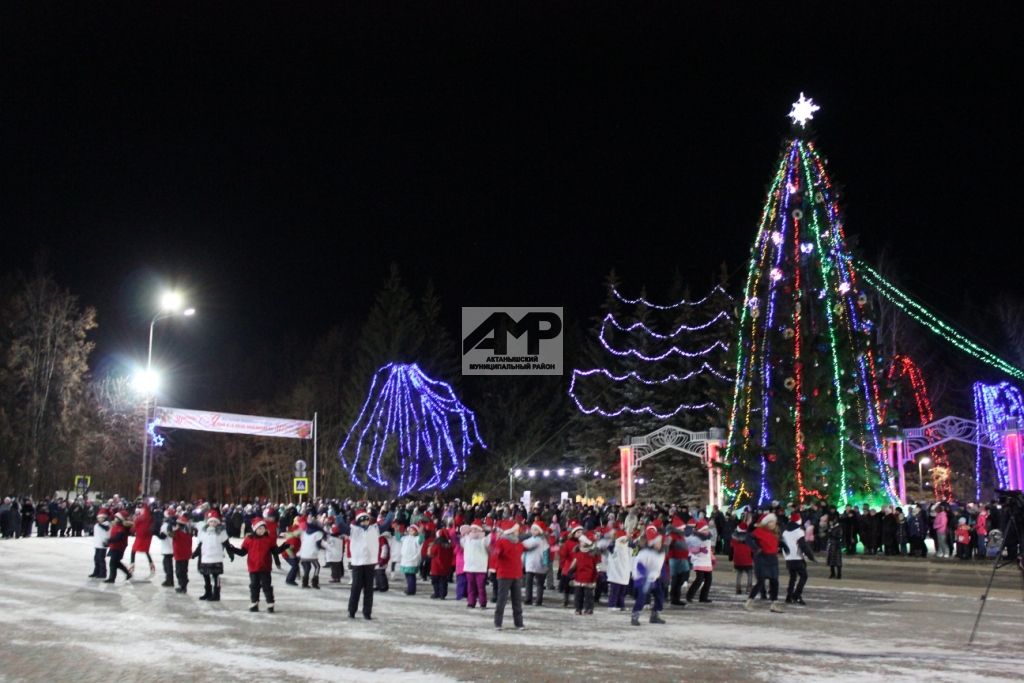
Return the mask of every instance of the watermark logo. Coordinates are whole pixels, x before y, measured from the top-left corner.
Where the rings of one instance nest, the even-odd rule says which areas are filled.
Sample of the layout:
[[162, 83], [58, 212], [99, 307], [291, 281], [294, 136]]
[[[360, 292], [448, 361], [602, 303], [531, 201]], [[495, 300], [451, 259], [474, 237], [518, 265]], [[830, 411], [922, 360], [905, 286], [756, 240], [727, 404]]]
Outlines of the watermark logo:
[[462, 375], [563, 375], [563, 315], [561, 307], [538, 308], [526, 307], [503, 308], [495, 307], [462, 307]]

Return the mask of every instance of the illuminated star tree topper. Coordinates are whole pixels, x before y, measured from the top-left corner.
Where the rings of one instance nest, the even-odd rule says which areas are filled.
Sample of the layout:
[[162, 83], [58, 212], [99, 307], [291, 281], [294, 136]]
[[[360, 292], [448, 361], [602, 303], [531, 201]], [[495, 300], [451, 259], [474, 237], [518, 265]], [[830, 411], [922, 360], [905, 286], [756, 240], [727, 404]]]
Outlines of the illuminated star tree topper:
[[373, 485], [397, 491], [400, 497], [414, 491], [446, 488], [460, 471], [464, 471], [467, 459], [474, 447], [487, 448], [478, 432], [474, 413], [459, 401], [450, 384], [429, 378], [416, 364], [391, 363], [380, 368], [373, 376], [367, 398], [338, 453], [342, 465], [355, 485], [364, 487]]
[[820, 110], [820, 106], [816, 105], [811, 98], [805, 98], [804, 93], [801, 92], [798, 100], [792, 104], [791, 110], [787, 116], [792, 119], [794, 124], [798, 124], [803, 129], [807, 121], [813, 119], [813, 114]]

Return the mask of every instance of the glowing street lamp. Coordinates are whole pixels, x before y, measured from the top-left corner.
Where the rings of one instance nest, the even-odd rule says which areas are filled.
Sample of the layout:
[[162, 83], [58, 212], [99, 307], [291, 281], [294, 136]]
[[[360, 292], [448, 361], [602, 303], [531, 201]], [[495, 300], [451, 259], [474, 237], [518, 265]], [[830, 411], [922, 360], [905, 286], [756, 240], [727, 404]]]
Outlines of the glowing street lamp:
[[144, 372], [139, 374], [136, 379], [136, 386], [144, 395], [144, 420], [141, 491], [143, 496], [149, 495], [151, 475], [149, 426], [151, 405], [155, 407], [156, 392], [159, 387], [159, 377], [152, 369], [152, 355], [155, 323], [159, 320], [179, 314], [188, 317], [194, 316], [196, 310], [193, 306], [182, 310], [184, 299], [181, 293], [174, 291], [169, 291], [162, 294], [160, 301], [160, 309], [153, 317], [150, 324], [146, 367]]
[[931, 461], [929, 457], [924, 457], [919, 460], [919, 487], [923, 493], [924, 488], [923, 485], [923, 471], [922, 473], [923, 466], [929, 464]]

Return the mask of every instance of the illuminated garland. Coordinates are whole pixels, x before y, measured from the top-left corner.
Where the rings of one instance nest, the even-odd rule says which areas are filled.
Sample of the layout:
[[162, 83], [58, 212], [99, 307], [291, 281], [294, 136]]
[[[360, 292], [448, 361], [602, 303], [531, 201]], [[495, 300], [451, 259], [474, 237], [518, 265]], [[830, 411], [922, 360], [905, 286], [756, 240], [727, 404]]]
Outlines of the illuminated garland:
[[568, 393], [579, 410], [585, 414], [598, 414], [604, 417], [617, 417], [624, 414], [640, 415], [646, 414], [659, 419], [668, 419], [685, 410], [701, 410], [715, 406], [714, 402], [706, 402], [698, 404], [680, 404], [668, 413], [659, 412], [650, 405], [636, 408], [625, 406], [613, 411], [608, 411], [596, 406], [587, 406], [576, 394], [576, 382], [578, 377], [587, 377], [598, 375], [617, 383], [633, 381], [648, 386], [657, 386], [679, 382], [684, 382], [702, 374], [707, 373], [723, 381], [732, 382], [731, 378], [711, 367], [704, 362], [701, 367], [684, 375], [671, 374], [660, 380], [652, 380], [643, 378], [635, 372], [616, 375], [604, 369], [573, 370]]
[[[763, 504], [771, 498], [770, 482], [781, 477], [783, 466], [792, 468], [798, 502], [825, 496], [846, 505], [854, 493], [847, 460], [847, 435], [869, 452], [881, 453], [879, 422], [881, 401], [867, 332], [871, 324], [862, 318], [857, 287], [857, 275], [849, 261], [833, 188], [814, 145], [798, 139], [791, 140], [781, 158], [763, 208], [750, 258], [736, 345], [737, 380], [733, 398], [725, 457], [732, 466], [726, 481], [734, 508], [752, 494], [748, 475], [759, 476], [756, 500]], [[825, 402], [825, 390], [833, 394], [828, 412], [833, 426], [822, 452], [810, 453], [805, 428], [805, 414], [811, 414], [803, 401]], [[890, 502], [897, 499], [887, 461], [881, 456], [874, 458], [880, 484], [869, 472], [868, 458], [864, 456], [864, 475], [859, 480], [864, 493], [874, 493], [877, 486]], [[792, 453], [780, 453], [773, 427], [776, 416], [784, 415], [791, 426]], [[825, 366], [831, 388], [809, 385], [808, 366], [819, 363]], [[832, 488], [821, 491], [808, 480], [809, 462], [822, 458], [815, 466]], [[820, 352], [807, 337], [813, 329], [825, 339]], [[821, 416], [821, 406], [813, 412]]]
[[875, 291], [912, 318], [960, 350], [983, 362], [988, 364], [1017, 379], [1024, 379], [1024, 371], [972, 341], [929, 311], [864, 263], [858, 262], [857, 267], [862, 271], [865, 281], [874, 287]]
[[[924, 426], [934, 421], [934, 414], [924, 378], [919, 368], [909, 356], [897, 355], [893, 359], [887, 374], [887, 381], [891, 384], [899, 378], [909, 381], [920, 424]], [[944, 446], [940, 445], [929, 451], [935, 465], [932, 469], [933, 490], [936, 500], [952, 501], [952, 489], [950, 484], [948, 455]], [[880, 414], [884, 423], [886, 416], [884, 409]], [[932, 430], [926, 430], [926, 436], [932, 436]]]
[[611, 313], [607, 314], [602, 322], [602, 327], [609, 324], [621, 332], [631, 333], [640, 330], [649, 336], [662, 341], [671, 339], [678, 336], [683, 332], [691, 332], [704, 330], [723, 320], [729, 321], [731, 317], [727, 311], [721, 311], [709, 321], [698, 325], [692, 326], [681, 324], [672, 332], [668, 334], [658, 333], [644, 323], [639, 321], [627, 326], [618, 322]]
[[[391, 364], [382, 367], [373, 376], [367, 398], [339, 450], [342, 467], [357, 486], [365, 487], [370, 483], [390, 489], [393, 485], [384, 472], [382, 462], [391, 447], [397, 454], [398, 475], [397, 490], [400, 497], [414, 491], [447, 488], [459, 471], [464, 471], [467, 458], [475, 446], [486, 447], [478, 432], [474, 414], [457, 399], [451, 385], [427, 377], [416, 364]], [[427, 474], [421, 476], [421, 466]]]
[[621, 302], [630, 305], [641, 305], [654, 310], [669, 310], [682, 307], [692, 307], [699, 306], [703, 304], [716, 294], [724, 295], [730, 301], [734, 300], [721, 285], [716, 285], [706, 297], [696, 301], [688, 301], [684, 299], [672, 304], [663, 305], [655, 304], [642, 297], [634, 299], [629, 299], [620, 294], [614, 286], [611, 287], [611, 292], [616, 299]]
[[[985, 429], [992, 443], [1000, 445], [1000, 449], [993, 452], [993, 460], [1000, 490], [1009, 488], [1010, 482], [1006, 454], [1001, 447], [1001, 432], [1009, 428], [1009, 419], [1024, 420], [1024, 400], [1019, 389], [1007, 381], [995, 385], [976, 382], [973, 387], [975, 413], [979, 425]], [[976, 455], [976, 499], [981, 500], [981, 449], [978, 445]]]
[[714, 342], [705, 348], [695, 351], [690, 351], [673, 346], [661, 354], [650, 356], [632, 348], [623, 350], [612, 347], [605, 338], [605, 329], [603, 325], [599, 334], [599, 340], [604, 348], [609, 352], [619, 357], [633, 357], [648, 362], [656, 362], [664, 360], [674, 355], [687, 358], [693, 358], [704, 357], [719, 349], [728, 351], [728, 345], [720, 341]]

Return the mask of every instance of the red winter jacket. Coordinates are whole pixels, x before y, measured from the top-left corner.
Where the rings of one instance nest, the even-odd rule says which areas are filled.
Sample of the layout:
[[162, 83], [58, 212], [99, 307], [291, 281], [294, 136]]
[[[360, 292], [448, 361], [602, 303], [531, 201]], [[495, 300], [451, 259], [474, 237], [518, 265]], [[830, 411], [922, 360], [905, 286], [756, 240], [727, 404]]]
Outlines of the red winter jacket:
[[735, 569], [748, 569], [753, 567], [753, 559], [752, 550], [746, 542], [734, 537], [731, 540], [731, 546], [733, 553], [733, 564]]
[[597, 565], [600, 558], [592, 553], [577, 550], [573, 555], [574, 569], [574, 580], [575, 584], [580, 585], [595, 586], [598, 578]]
[[757, 527], [752, 533], [753, 538], [765, 555], [774, 556], [778, 555], [779, 545], [779, 539], [775, 532], [770, 530], [765, 527]]
[[176, 561], [190, 561], [192, 554], [192, 538], [191, 531], [187, 529], [179, 529], [174, 532], [172, 539], [172, 547], [173, 559]]
[[268, 533], [262, 536], [248, 535], [244, 538], [241, 548], [247, 559], [247, 569], [249, 573], [270, 572], [272, 568], [272, 562], [271, 557], [276, 547], [276, 539]]
[[132, 552], [149, 552], [152, 538], [152, 513], [148, 507], [143, 506], [139, 513], [135, 515], [134, 526], [135, 540], [132, 547]]
[[442, 576], [447, 577], [452, 571], [454, 560], [454, 551], [450, 543], [442, 545], [439, 541], [434, 541], [429, 552], [431, 559], [430, 574], [433, 576]]
[[111, 526], [107, 546], [110, 550], [123, 552], [126, 550], [128, 541], [128, 530], [123, 524], [115, 524]]
[[420, 526], [420, 531], [424, 538], [421, 548], [421, 558], [426, 558], [428, 550], [431, 546], [436, 534], [436, 523], [429, 521], [421, 521]]
[[674, 531], [670, 533], [670, 540], [667, 554], [667, 558], [680, 560], [689, 558], [689, 551], [686, 542], [686, 538], [682, 532]]
[[512, 540], [502, 535], [492, 547], [492, 555], [494, 559], [497, 579], [517, 579], [523, 577], [523, 563], [522, 559], [523, 547], [521, 543]]
[[560, 575], [565, 576], [568, 574], [569, 568], [574, 554], [578, 545], [577, 541], [573, 539], [568, 539], [561, 544], [559, 551], [559, 571]]
[[384, 536], [379, 536], [378, 565], [379, 568], [387, 568], [390, 558], [390, 542], [388, 538]]

